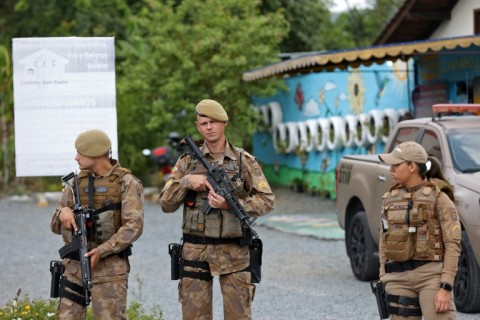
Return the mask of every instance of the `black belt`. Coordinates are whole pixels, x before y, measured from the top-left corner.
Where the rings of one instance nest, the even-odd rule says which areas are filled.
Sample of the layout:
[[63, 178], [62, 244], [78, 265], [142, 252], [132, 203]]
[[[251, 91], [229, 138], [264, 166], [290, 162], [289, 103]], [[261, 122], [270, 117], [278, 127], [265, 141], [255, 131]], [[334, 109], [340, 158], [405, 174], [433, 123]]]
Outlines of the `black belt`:
[[429, 260], [408, 260], [410, 261], [400, 262], [390, 262], [385, 264], [385, 271], [386, 273], [397, 272], [401, 272], [411, 270], [413, 270], [428, 263], [433, 262]]
[[[107, 258], [116, 255], [120, 257], [120, 258], [124, 258], [128, 257], [132, 255], [132, 246], [134, 245], [129, 245], [127, 248], [118, 253], [106, 256], [105, 258]], [[78, 253], [77, 252], [76, 256], [66, 257], [69, 258], [72, 260], [79, 261]]]
[[183, 234], [183, 241], [186, 242], [196, 244], [239, 244], [242, 239], [241, 237], [233, 238], [217, 238], [205, 237], [187, 234]]

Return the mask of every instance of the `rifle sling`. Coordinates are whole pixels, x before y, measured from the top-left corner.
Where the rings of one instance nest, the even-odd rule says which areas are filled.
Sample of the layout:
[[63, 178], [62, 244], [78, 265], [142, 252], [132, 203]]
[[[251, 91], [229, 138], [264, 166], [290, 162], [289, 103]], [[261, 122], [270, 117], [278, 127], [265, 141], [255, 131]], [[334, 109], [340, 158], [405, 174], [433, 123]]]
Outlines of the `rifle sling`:
[[93, 214], [96, 215], [97, 215], [103, 212], [113, 210], [121, 210], [122, 204], [121, 202], [116, 202], [118, 203], [112, 203], [100, 208], [93, 211]]
[[93, 208], [94, 204], [93, 198], [94, 190], [94, 180], [93, 176], [91, 172], [89, 172], [88, 179], [89, 179], [88, 184], [88, 189], [89, 207], [92, 208]]

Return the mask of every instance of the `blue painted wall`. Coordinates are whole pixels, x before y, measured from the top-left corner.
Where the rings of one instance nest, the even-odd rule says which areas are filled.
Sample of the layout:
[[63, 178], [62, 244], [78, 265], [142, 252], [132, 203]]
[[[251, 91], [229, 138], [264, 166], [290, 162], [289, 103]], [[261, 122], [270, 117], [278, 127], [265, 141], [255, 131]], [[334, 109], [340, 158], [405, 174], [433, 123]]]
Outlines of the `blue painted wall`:
[[[284, 79], [289, 90], [280, 92], [274, 96], [254, 99], [254, 103], [264, 117], [262, 110], [269, 109], [269, 104], [275, 103], [281, 108], [281, 123], [294, 122], [303, 123], [308, 120], [316, 120], [324, 118], [339, 117], [343, 118], [347, 115], [366, 115], [373, 110], [393, 109], [401, 113], [409, 110], [409, 99], [413, 85], [413, 71], [411, 63], [398, 62], [380, 65], [364, 66], [355, 69], [351, 68], [341, 71], [313, 73]], [[275, 148], [273, 139], [276, 127], [266, 121], [266, 127], [258, 131], [253, 138], [253, 149], [255, 155], [263, 165], [269, 167], [277, 176], [270, 179], [282, 185], [291, 185], [294, 178], [305, 180], [305, 174], [332, 174], [340, 158], [345, 154], [361, 154], [382, 152], [384, 144], [380, 138], [374, 143], [361, 146], [341, 147], [335, 150], [331, 150], [326, 147], [321, 151], [314, 149], [308, 152], [297, 150], [290, 152], [284, 152]], [[297, 173], [285, 174], [279, 178], [278, 173], [286, 170], [301, 172], [302, 177]], [[306, 184], [316, 185], [307, 180]], [[319, 185], [313, 189], [321, 189]], [[333, 186], [329, 186], [330, 192]]]

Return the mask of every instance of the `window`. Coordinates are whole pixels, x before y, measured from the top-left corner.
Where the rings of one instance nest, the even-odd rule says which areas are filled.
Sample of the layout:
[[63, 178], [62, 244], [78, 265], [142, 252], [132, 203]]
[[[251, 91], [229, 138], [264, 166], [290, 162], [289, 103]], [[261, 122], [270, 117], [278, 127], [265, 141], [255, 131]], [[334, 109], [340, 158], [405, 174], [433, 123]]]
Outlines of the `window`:
[[440, 162], [444, 166], [442, 153], [439, 141], [437, 136], [436, 133], [431, 130], [426, 130], [424, 135], [420, 144], [424, 147], [428, 154], [428, 155], [436, 157]]
[[392, 148], [392, 150], [388, 150], [388, 152], [391, 152], [395, 147], [401, 143], [408, 141], [415, 141], [419, 130], [419, 128], [411, 127], [404, 127], [399, 129], [394, 141]]

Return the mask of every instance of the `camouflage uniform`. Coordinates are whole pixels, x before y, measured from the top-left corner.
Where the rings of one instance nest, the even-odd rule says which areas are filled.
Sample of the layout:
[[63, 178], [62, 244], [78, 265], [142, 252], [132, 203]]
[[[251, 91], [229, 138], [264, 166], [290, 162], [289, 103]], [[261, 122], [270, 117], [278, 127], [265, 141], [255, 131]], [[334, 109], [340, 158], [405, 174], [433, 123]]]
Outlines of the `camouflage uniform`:
[[[144, 212], [143, 184], [128, 171], [120, 166], [115, 160], [110, 160], [113, 166], [109, 172], [103, 177], [97, 177], [93, 174], [95, 187], [102, 184], [103, 179], [115, 180], [114, 173], [122, 172], [119, 179], [120, 185], [119, 189], [120, 195], [113, 195], [119, 198], [121, 202], [120, 220], [121, 226], [109, 239], [100, 244], [94, 241], [89, 241], [89, 249], [98, 248], [102, 258], [97, 262], [92, 270], [92, 287], [91, 291], [93, 312], [95, 319], [126, 319], [128, 276], [130, 269], [128, 257], [119, 255], [133, 243], [143, 233]], [[58, 217], [62, 207], [72, 207], [73, 201], [71, 191], [65, 187], [51, 222], [51, 230], [57, 234], [61, 234], [65, 243], [72, 241], [72, 230], [68, 230], [63, 227]], [[60, 299], [60, 303], [57, 312], [57, 319], [85, 319], [86, 307], [76, 303], [64, 297]], [[79, 261], [64, 259], [63, 263], [65, 269], [64, 276], [71, 282], [81, 285], [81, 270]], [[79, 173], [80, 177], [90, 171], [84, 170]], [[82, 206], [89, 208], [89, 204], [82, 201]], [[95, 191], [94, 199], [99, 198], [99, 194]], [[84, 193], [85, 189], [81, 189], [80, 194]], [[80, 197], [85, 199], [85, 195]]]
[[[246, 271], [250, 264], [249, 247], [233, 243], [205, 244], [185, 242], [183, 246], [182, 258], [186, 260], [202, 261], [208, 263], [209, 272], [203, 268], [185, 267], [184, 271], [205, 271], [207, 275], [218, 276], [223, 296], [224, 319], [251, 319], [251, 305], [255, 292], [255, 285], [251, 283], [250, 271]], [[274, 205], [274, 196], [268, 183], [259, 165], [253, 156], [242, 150], [235, 148], [227, 142], [223, 156], [217, 157], [210, 153], [206, 145], [199, 147], [208, 160], [223, 168], [228, 176], [232, 177], [239, 172], [241, 163], [243, 181], [235, 192], [241, 204], [249, 215], [257, 217], [264, 215], [271, 211]], [[160, 196], [160, 202], [164, 212], [174, 212], [184, 203], [182, 230], [185, 235], [202, 236], [209, 232], [209, 223], [202, 214], [193, 217], [192, 211], [197, 210], [206, 199], [208, 192], [199, 192], [194, 199], [188, 199], [187, 195], [190, 189], [188, 179], [190, 174], [207, 174], [201, 164], [187, 155], [183, 155], [177, 162]], [[182, 305], [183, 319], [212, 319], [212, 278], [202, 280], [184, 276], [179, 282], [179, 301]], [[236, 230], [241, 230], [238, 218], [233, 225], [232, 213], [225, 210], [213, 209], [209, 216], [217, 216], [219, 220], [232, 222], [229, 226], [222, 225], [218, 235], [214, 238], [232, 238], [240, 236]], [[196, 202], [195, 207], [190, 204], [191, 200]]]
[[[405, 188], [398, 184], [392, 187], [391, 191], [384, 195], [384, 212], [382, 216], [382, 224], [379, 247], [380, 263], [380, 276], [388, 294], [402, 297], [419, 298], [415, 305], [420, 305], [421, 312], [426, 319], [455, 319], [455, 307], [452, 291], [450, 295], [450, 311], [437, 313], [435, 309], [434, 298], [440, 287], [440, 283], [445, 283], [453, 285], [457, 269], [458, 258], [460, 254], [461, 228], [457, 211], [454, 204], [445, 192], [441, 191], [439, 187], [448, 185], [439, 179], [425, 180], [422, 184], [413, 188]], [[402, 228], [413, 237], [413, 247], [406, 250], [399, 239], [400, 235], [392, 232], [400, 232]], [[402, 309], [413, 309], [413, 304], [408, 305], [392, 302], [391, 306]], [[391, 319], [421, 319], [421, 316], [404, 317], [397, 314], [392, 314]], [[412, 204], [408, 219], [406, 218], [407, 204], [410, 199]], [[398, 268], [412, 263], [416, 266], [403, 269]], [[411, 223], [405, 224], [406, 219]], [[389, 236], [394, 240], [387, 240]]]

